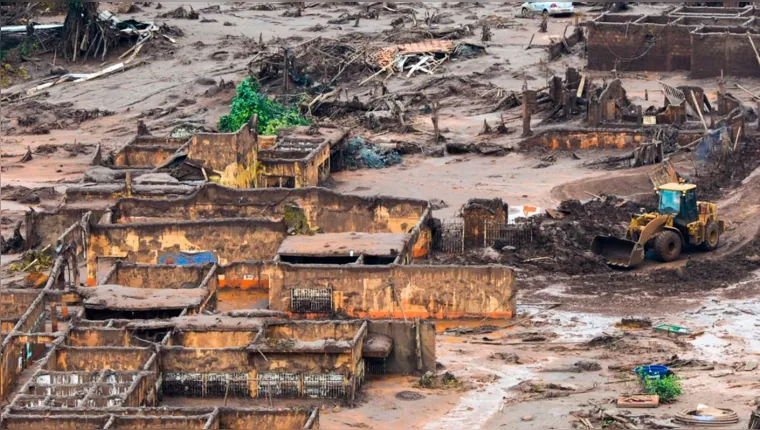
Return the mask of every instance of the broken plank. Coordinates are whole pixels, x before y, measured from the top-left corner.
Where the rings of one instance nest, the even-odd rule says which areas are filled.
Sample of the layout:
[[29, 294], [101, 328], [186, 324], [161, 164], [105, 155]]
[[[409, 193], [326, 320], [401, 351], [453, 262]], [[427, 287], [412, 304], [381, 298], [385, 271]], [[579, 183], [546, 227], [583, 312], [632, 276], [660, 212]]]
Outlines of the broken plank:
[[702, 108], [701, 103], [698, 102], [694, 93], [694, 91], [690, 91], [690, 94], [695, 105], [695, 109], [696, 109], [698, 114], [705, 129], [705, 131], [708, 131], [708, 127], [702, 113]]
[[407, 77], [411, 77], [413, 73], [419, 69], [426, 63], [430, 60], [430, 56], [423, 56], [418, 63], [413, 66], [409, 71], [407, 75]]
[[77, 83], [93, 79], [112, 73], [124, 68], [124, 63], [117, 63], [99, 71], [85, 76], [72, 82]]
[[580, 82], [576, 95], [576, 97], [579, 98], [581, 97], [583, 92], [586, 78], [585, 74], [583, 74], [582, 73]]

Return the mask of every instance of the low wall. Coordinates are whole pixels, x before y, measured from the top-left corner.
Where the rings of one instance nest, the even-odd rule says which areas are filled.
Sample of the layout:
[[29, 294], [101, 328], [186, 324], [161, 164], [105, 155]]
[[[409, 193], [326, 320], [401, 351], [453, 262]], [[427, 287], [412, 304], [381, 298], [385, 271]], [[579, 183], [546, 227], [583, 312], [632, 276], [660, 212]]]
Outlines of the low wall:
[[[254, 430], [285, 429], [289, 430], [310, 428], [313, 429], [319, 429], [318, 411], [302, 408], [270, 410], [270, 411], [243, 409], [224, 409], [220, 408], [219, 422], [220, 428], [227, 429], [250, 429]], [[312, 415], [316, 417], [308, 428], [306, 425]]]
[[184, 144], [188, 141], [188, 138], [180, 138], [149, 136], [135, 136], [126, 144], [113, 153], [112, 167], [154, 167], [160, 164], [173, 154]]
[[[153, 265], [117, 262], [103, 284], [112, 284], [136, 288], [156, 288], [160, 289], [173, 288], [194, 288], [199, 287], [213, 265], [193, 266]], [[213, 276], [212, 282], [217, 282]]]
[[[740, 34], [714, 29], [706, 28], [691, 34], [692, 53], [691, 60], [691, 78], [696, 79], [716, 76], [720, 76], [721, 72], [725, 75], [745, 77], [760, 77], [760, 71], [755, 52], [749, 40], [747, 30], [743, 28]], [[756, 47], [760, 47], [760, 35], [754, 34], [750, 36]]]
[[417, 372], [425, 372], [429, 371], [436, 372], [436, 334], [434, 322], [426, 321], [419, 321], [420, 327], [420, 344], [422, 352], [422, 369], [417, 369], [417, 347], [415, 322], [411, 321], [389, 320], [368, 320], [368, 334], [381, 334], [391, 337], [393, 344], [390, 355], [386, 360], [385, 365], [387, 373], [396, 374], [413, 374]]
[[262, 273], [269, 281], [269, 309], [291, 313], [291, 292], [292, 288], [315, 289], [332, 288], [333, 311], [360, 318], [457, 318], [512, 318], [515, 314], [516, 301], [513, 271], [505, 266], [428, 266], [406, 265], [370, 266], [298, 265], [281, 263], [268, 265]]
[[54, 211], [28, 211], [25, 213], [26, 243], [26, 249], [32, 249], [49, 245], [55, 247], [57, 239], [70, 227], [75, 223], [79, 222], [86, 213], [92, 211], [94, 219], [99, 219], [105, 211], [96, 209], [84, 208], [70, 208], [62, 207]]
[[214, 184], [207, 184], [191, 195], [183, 198], [163, 200], [149, 200], [128, 198], [120, 200], [114, 207], [114, 219], [120, 223], [153, 219], [176, 219], [191, 220], [236, 217], [253, 217], [279, 220], [283, 217], [284, 207], [294, 204], [302, 208], [308, 222], [312, 228], [320, 227], [325, 233], [333, 233], [350, 231], [372, 233], [407, 233], [429, 213], [429, 203], [422, 200], [382, 196], [366, 197], [339, 193], [322, 188], [282, 189], [234, 189]]
[[[98, 203], [102, 202], [103, 211], [110, 204], [114, 204], [118, 200], [128, 195], [127, 188], [125, 183], [104, 183], [73, 186], [68, 187], [64, 196], [64, 202], [69, 205], [87, 201], [88, 207], [99, 206]], [[194, 185], [180, 184], [165, 185], [137, 184], [132, 183], [131, 196], [136, 198], [158, 200], [177, 198], [181, 196], [188, 195], [196, 191], [198, 186]], [[92, 201], [99, 201], [93, 205]]]
[[[292, 188], [314, 187], [319, 185], [320, 177], [320, 169], [326, 162], [329, 174], [329, 163], [331, 147], [328, 140], [309, 153], [306, 157], [298, 159], [291, 159], [284, 157], [285, 152], [274, 150], [267, 151], [265, 158], [262, 150], [262, 156], [259, 157], [260, 168], [259, 179], [259, 187], [263, 187], [272, 186], [276, 187], [280, 184], [267, 184], [277, 178], [281, 178], [289, 177], [293, 178]], [[286, 187], [286, 183], [281, 186]]]
[[648, 138], [648, 133], [643, 130], [605, 129], [585, 129], [581, 130], [565, 129], [555, 129], [547, 130], [524, 140], [519, 145], [521, 149], [529, 150], [539, 147], [552, 151], [557, 150], [615, 149], [633, 149]]
[[690, 37], [690, 33], [696, 26], [691, 27], [671, 24], [665, 25], [654, 23], [631, 24], [625, 23], [592, 22], [588, 24], [588, 39], [587, 43], [588, 57], [588, 69], [608, 71], [614, 69], [617, 63], [618, 70], [635, 71], [665, 71], [690, 70], [692, 65], [692, 49]]
[[133, 339], [128, 331], [119, 329], [104, 329], [85, 328], [81, 329], [72, 329], [65, 341], [68, 346], [83, 347], [92, 347], [105, 346], [124, 347], [133, 346]]
[[274, 257], [279, 246], [286, 236], [286, 227], [284, 223], [248, 218], [234, 218], [217, 220], [130, 224], [98, 224], [91, 226], [89, 236], [89, 248], [87, 255], [88, 278], [87, 285], [94, 286], [97, 281], [97, 259], [103, 257], [118, 258], [134, 263], [156, 264], [163, 252], [198, 251], [207, 251], [212, 253], [218, 262], [223, 264], [251, 259], [270, 259]]
[[165, 347], [161, 349], [161, 372], [190, 373], [248, 373], [254, 370], [248, 363], [248, 352], [241, 348], [223, 348], [219, 349], [205, 348]]
[[54, 358], [47, 362], [47, 370], [64, 371], [98, 371], [102, 370], [125, 371], [136, 371], [141, 369], [153, 353], [151, 348], [121, 347], [74, 347], [58, 346], [54, 353]]
[[[3, 417], [3, 428], [24, 429], [52, 428], [59, 429], [102, 429], [112, 416], [116, 417], [111, 428], [203, 428], [207, 421], [201, 422], [200, 416], [206, 420], [216, 415], [209, 428], [235, 429], [272, 430], [319, 429], [319, 410], [308, 408], [232, 408], [228, 407], [178, 408], [165, 407], [157, 408], [134, 407], [114, 408], [78, 408], [47, 408], [43, 410], [35, 409], [14, 408]], [[169, 420], [169, 425], [163, 425]]]
[[37, 290], [4, 290], [0, 292], [0, 319], [14, 319], [18, 320], [27, 310], [38, 297], [41, 293]]

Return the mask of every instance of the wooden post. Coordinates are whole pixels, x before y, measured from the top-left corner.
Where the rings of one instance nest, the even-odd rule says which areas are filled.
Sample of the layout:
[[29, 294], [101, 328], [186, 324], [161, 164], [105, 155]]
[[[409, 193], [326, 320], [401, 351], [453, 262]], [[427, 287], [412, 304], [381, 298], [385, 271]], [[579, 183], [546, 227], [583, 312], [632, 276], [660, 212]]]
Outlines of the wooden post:
[[535, 34], [536, 33], [534, 33], [531, 38], [528, 45], [526, 46], [525, 50], [529, 50], [531, 47], [533, 39], [534, 41]]
[[415, 334], [416, 338], [417, 366], [417, 370], [420, 371], [423, 369], [423, 357], [421, 337], [420, 320], [419, 318], [415, 318]]
[[530, 127], [531, 119], [532, 112], [535, 107], [536, 103], [536, 91], [532, 90], [523, 90], [522, 110], [523, 128], [523, 132], [522, 136], [527, 137], [533, 134]]
[[131, 172], [127, 171], [125, 174], [125, 182], [126, 194], [127, 198], [132, 196], [132, 176]]
[[440, 132], [438, 123], [439, 121], [439, 106], [438, 102], [432, 102], [431, 106], [432, 110], [432, 114], [431, 118], [434, 130], [434, 143], [438, 143], [440, 140]]
[[55, 301], [51, 301], [50, 304], [50, 308], [51, 328], [52, 332], [57, 332], [58, 330], [58, 323], [57, 304]]
[[288, 66], [289, 68], [288, 59], [288, 50], [284, 49], [283, 72], [283, 80], [284, 92], [287, 93], [289, 89], [289, 71]]

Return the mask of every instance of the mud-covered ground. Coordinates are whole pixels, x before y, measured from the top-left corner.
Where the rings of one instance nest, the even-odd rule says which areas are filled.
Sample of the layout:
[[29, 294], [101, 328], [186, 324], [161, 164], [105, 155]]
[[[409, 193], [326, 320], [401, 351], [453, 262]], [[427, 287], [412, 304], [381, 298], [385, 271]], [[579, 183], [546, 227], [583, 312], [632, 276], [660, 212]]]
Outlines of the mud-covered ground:
[[[702, 403], [737, 410], [743, 429], [760, 393], [756, 369], [746, 371], [760, 349], [757, 337], [758, 243], [760, 180], [757, 176], [758, 147], [750, 145], [732, 157], [695, 170], [690, 157], [678, 157], [677, 168], [697, 180], [704, 198], [717, 201], [728, 226], [720, 248], [711, 254], [689, 252], [672, 264], [647, 262], [634, 271], [613, 271], [586, 250], [596, 234], [621, 235], [630, 216], [652, 202], [647, 168], [604, 170], [586, 165], [590, 161], [613, 154], [601, 150], [556, 155], [555, 163], [537, 168], [545, 154], [522, 154], [508, 150], [520, 139], [519, 111], [498, 104], [512, 92], [542, 88], [552, 74], [563, 75], [568, 65], [582, 70], [586, 62], [581, 47], [550, 62], [544, 46], [573, 26], [574, 17], [550, 17], [547, 33], [537, 33], [540, 18], [520, 18], [517, 3], [399, 3], [394, 11], [376, 5], [370, 14], [364, 4], [315, 3], [294, 18], [292, 5], [231, 2], [193, 3], [199, 19], [158, 17], [179, 7], [181, 3], [148, 4], [118, 16], [162, 23], [165, 35], [147, 44], [129, 70], [81, 83], [68, 82], [46, 89], [42, 96], [14, 102], [3, 101], [0, 158], [0, 230], [7, 237], [29, 206], [38, 209], [57, 204], [66, 186], [79, 181], [99, 143], [105, 152], [125, 144], [136, 132], [139, 119], [157, 136], [186, 123], [212, 128], [228, 112], [235, 85], [245, 77], [262, 52], [311, 44], [325, 48], [332, 43], [363, 51], [427, 38], [412, 21], [430, 21], [438, 28], [471, 26], [471, 31], [455, 40], [480, 40], [482, 23], [488, 21], [493, 35], [484, 55], [451, 59], [431, 75], [394, 76], [359, 85], [375, 71], [353, 63], [334, 80], [344, 92], [338, 101], [376, 102], [378, 92], [407, 93], [405, 126], [369, 124], [358, 112], [324, 106], [319, 121], [343, 127], [375, 144], [406, 151], [401, 164], [386, 169], [346, 171], [333, 174], [333, 187], [340, 191], [364, 195], [385, 194], [444, 201], [434, 215], [450, 221], [469, 198], [502, 198], [512, 206], [562, 210], [562, 218], [536, 217], [539, 240], [525, 248], [469, 255], [462, 263], [501, 263], [516, 267], [520, 319], [545, 309], [530, 303], [562, 303], [559, 308], [539, 314], [517, 327], [488, 333], [439, 336], [437, 351], [442, 372], [449, 371], [462, 383], [432, 389], [419, 387], [416, 376], [368, 380], [357, 408], [324, 403], [320, 419], [323, 428], [569, 428], [584, 418], [597, 428], [621, 424], [598, 418], [600, 408], [612, 411], [614, 398], [641, 391], [631, 372], [634, 365], [673, 361], [673, 355], [699, 363], [677, 370], [684, 380], [685, 395], [677, 403], [642, 412], [618, 412], [642, 428], [654, 428], [680, 410]], [[624, 73], [619, 74], [631, 102], [661, 107], [664, 98], [657, 80], [673, 85], [702, 85], [711, 101], [715, 99], [717, 80], [689, 80], [686, 73]], [[624, 315], [650, 316], [654, 322], [690, 326], [697, 335], [684, 338], [662, 337], [650, 329], [623, 332], [616, 324]], [[2, 91], [2, 97], [37, 85], [50, 75], [55, 54], [47, 51], [23, 62], [31, 77]], [[439, 126], [446, 141], [434, 143], [428, 98], [440, 100]], [[750, 97], [733, 87], [757, 88], [760, 80], [727, 78], [733, 94], [748, 103]], [[543, 372], [548, 368], [568, 367], [581, 360], [597, 361], [601, 370]], [[289, 94], [273, 79], [265, 87], [282, 98], [314, 97], [310, 90]], [[101, 70], [100, 60], [63, 65], [73, 73]], [[311, 70], [315, 77], [335, 76], [334, 62]], [[640, 5], [627, 13], [659, 13], [666, 5]], [[492, 127], [503, 121], [501, 133], [482, 133], [484, 120]], [[515, 322], [480, 321], [460, 324], [504, 326]], [[472, 149], [472, 154], [446, 153], [446, 147]], [[105, 58], [108, 65], [126, 50], [126, 46]], [[40, 22], [61, 22], [62, 16], [41, 16]], [[589, 346], [584, 342], [605, 334], [611, 336]], [[593, 72], [594, 79], [612, 79], [612, 74]], [[534, 131], [544, 119], [541, 113], [533, 118]], [[594, 15], [590, 7], [579, 7], [580, 14]], [[566, 385], [565, 389], [545, 388], [548, 383]], [[117, 6], [103, 3], [100, 8], [117, 11]], [[3, 266], [19, 256], [3, 256]], [[438, 264], [453, 257], [436, 256]], [[31, 160], [20, 162], [29, 149]]]

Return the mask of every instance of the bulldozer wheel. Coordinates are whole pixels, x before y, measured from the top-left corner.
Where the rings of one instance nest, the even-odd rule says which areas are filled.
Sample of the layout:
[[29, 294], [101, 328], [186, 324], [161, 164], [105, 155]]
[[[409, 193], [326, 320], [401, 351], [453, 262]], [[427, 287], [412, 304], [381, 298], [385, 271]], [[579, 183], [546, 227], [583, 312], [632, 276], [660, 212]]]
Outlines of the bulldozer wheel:
[[711, 251], [717, 248], [719, 244], [720, 236], [720, 229], [717, 223], [709, 221], [705, 227], [705, 239], [701, 246], [703, 250], [707, 251]]
[[658, 258], [659, 259], [665, 262], [670, 262], [679, 258], [682, 246], [682, 242], [679, 235], [672, 231], [665, 230], [656, 235], [654, 245], [655, 252]]

